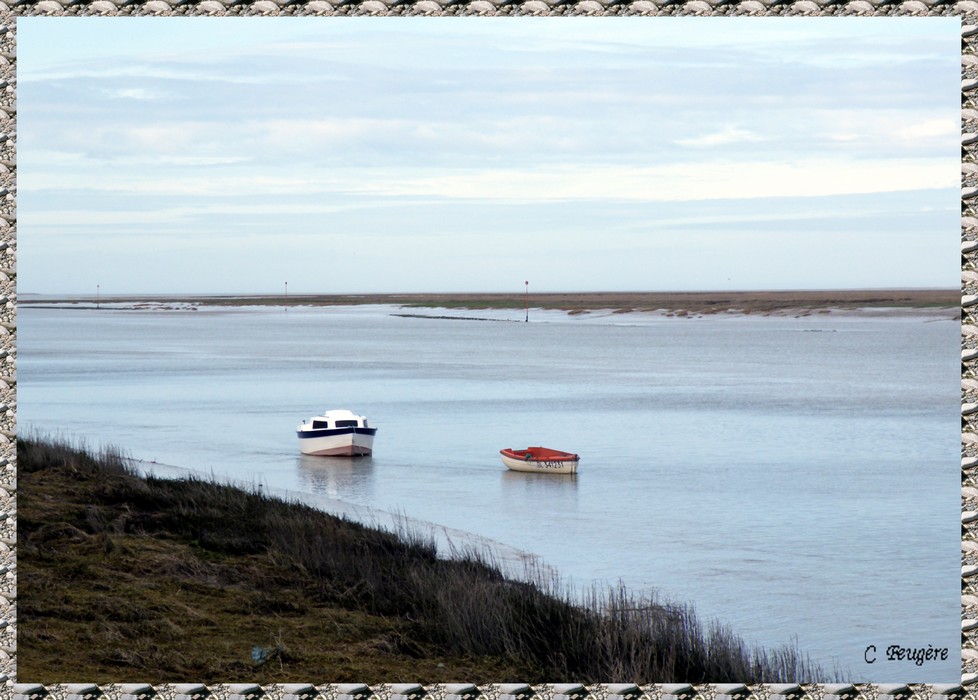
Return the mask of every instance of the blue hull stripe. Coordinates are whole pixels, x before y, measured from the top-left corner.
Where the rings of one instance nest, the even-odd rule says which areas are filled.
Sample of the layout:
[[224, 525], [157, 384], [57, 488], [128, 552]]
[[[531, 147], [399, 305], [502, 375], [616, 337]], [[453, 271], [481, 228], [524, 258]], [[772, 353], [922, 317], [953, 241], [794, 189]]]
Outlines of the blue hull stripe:
[[321, 429], [301, 431], [297, 431], [298, 438], [302, 439], [326, 437], [336, 436], [350, 434], [357, 434], [371, 436], [375, 435], [377, 428], [346, 427], [337, 429]]

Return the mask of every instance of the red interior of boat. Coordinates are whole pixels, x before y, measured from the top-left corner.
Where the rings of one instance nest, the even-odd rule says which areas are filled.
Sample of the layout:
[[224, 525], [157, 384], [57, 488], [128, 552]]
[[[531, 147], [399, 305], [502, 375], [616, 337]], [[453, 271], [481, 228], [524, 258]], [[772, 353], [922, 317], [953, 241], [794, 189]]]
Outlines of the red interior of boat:
[[559, 461], [571, 461], [579, 459], [578, 455], [548, 448], [538, 446], [519, 449], [506, 448], [500, 451], [508, 456], [515, 459], [534, 460]]

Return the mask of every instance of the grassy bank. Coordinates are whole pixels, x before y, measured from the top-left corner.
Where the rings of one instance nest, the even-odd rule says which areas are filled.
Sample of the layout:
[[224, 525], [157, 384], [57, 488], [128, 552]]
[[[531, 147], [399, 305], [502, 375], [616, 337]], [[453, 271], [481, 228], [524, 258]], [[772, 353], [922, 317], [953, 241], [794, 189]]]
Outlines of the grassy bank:
[[419, 535], [386, 533], [257, 493], [197, 480], [167, 480], [135, 476], [116, 452], [83, 452], [67, 444], [24, 438], [18, 443], [18, 678], [24, 682], [223, 681], [288, 682], [604, 682], [761, 682], [829, 680], [793, 648], [768, 652], [750, 648], [724, 628], [700, 625], [689, 606], [665, 606], [618, 589], [591, 593], [585, 604], [573, 604], [558, 581], [533, 585], [506, 579], [485, 557], [472, 553], [451, 561], [437, 557], [434, 543]]

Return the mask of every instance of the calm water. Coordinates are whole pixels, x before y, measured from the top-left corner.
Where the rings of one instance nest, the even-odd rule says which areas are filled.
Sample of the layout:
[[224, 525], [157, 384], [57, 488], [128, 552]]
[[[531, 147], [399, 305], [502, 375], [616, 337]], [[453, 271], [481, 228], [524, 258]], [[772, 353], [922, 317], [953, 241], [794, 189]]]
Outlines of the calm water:
[[[952, 315], [878, 318], [843, 317], [670, 319], [652, 315], [531, 313], [531, 323], [400, 318], [388, 307], [211, 309], [192, 312], [22, 309], [19, 313], [19, 430], [52, 433], [119, 446], [136, 457], [275, 488], [329, 497], [462, 530], [538, 555], [577, 586], [621, 580], [631, 588], [694, 604], [702, 619], [717, 617], [751, 642], [774, 646], [794, 639], [823, 666], [848, 668], [850, 681], [955, 682], [960, 675], [960, 326]], [[348, 408], [365, 414], [378, 431], [374, 456], [357, 460], [300, 457], [293, 429], [301, 420], [328, 408]], [[583, 455], [577, 477], [509, 473], [498, 458], [499, 448], [543, 444]], [[948, 660], [914, 665], [885, 659], [885, 648], [892, 645], [949, 648]], [[877, 648], [875, 664], [863, 660], [870, 644]], [[506, 312], [462, 312], [504, 318]]]

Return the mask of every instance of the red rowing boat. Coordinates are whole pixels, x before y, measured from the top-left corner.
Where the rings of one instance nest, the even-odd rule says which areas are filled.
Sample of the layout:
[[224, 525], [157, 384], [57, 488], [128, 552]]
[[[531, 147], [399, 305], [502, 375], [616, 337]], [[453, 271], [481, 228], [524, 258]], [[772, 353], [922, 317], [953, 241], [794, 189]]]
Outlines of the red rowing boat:
[[511, 470], [526, 472], [542, 472], [547, 473], [570, 474], [576, 473], [579, 460], [579, 455], [572, 453], [537, 446], [520, 449], [507, 448], [500, 451], [503, 463]]

